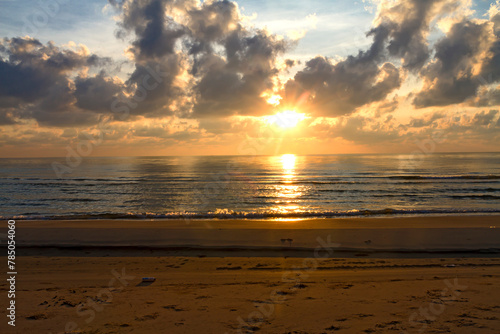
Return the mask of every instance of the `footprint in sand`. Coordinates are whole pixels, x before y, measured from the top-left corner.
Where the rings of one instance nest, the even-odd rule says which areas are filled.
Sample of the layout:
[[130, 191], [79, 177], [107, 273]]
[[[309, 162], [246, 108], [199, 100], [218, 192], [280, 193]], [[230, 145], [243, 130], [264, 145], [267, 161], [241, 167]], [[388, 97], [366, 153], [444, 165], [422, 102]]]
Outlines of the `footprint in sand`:
[[334, 331], [341, 330], [342, 328], [343, 327], [338, 327], [333, 325], [327, 328], [325, 328], [325, 330]]
[[179, 308], [178, 309], [177, 305], [166, 305], [168, 306], [163, 306], [164, 309], [171, 310], [178, 312], [185, 311], [185, 309]]
[[236, 267], [217, 267], [216, 270], [240, 270], [243, 268], [239, 266]]
[[37, 320], [46, 319], [48, 318], [47, 315], [46, 315], [42, 313], [38, 314], [36, 314], [26, 317], [27, 320]]
[[156, 312], [154, 313], [149, 315], [145, 315], [141, 317], [136, 317], [135, 320], [138, 321], [143, 321], [152, 320], [156, 319], [159, 315], [160, 314]]

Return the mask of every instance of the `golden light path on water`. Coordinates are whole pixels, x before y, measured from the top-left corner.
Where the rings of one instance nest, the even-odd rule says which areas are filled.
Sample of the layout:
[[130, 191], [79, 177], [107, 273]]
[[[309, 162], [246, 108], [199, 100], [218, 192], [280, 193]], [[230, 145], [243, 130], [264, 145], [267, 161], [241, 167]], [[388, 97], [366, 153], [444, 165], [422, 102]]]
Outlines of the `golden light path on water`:
[[296, 177], [296, 171], [297, 157], [292, 154], [285, 154], [281, 156], [274, 157], [276, 165], [281, 164], [283, 183], [276, 186], [276, 192], [275, 197], [280, 198], [276, 202], [277, 205], [272, 208], [273, 212], [285, 214], [300, 211], [300, 206], [296, 204], [298, 198], [302, 195], [301, 186], [295, 185], [293, 184]]
[[295, 155], [291, 154], [286, 154], [281, 156], [281, 160], [283, 168], [283, 177], [291, 182], [294, 176], [295, 171], [296, 157]]

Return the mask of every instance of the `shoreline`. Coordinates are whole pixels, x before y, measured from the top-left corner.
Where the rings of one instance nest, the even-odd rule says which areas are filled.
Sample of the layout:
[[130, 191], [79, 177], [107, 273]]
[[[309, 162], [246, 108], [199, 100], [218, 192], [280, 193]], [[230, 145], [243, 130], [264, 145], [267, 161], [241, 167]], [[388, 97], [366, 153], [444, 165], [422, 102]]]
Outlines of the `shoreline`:
[[451, 216], [388, 218], [309, 219], [289, 221], [277, 220], [192, 220], [188, 222], [181, 220], [120, 220], [26, 221], [16, 221], [18, 247], [22, 254], [33, 254], [38, 251], [54, 254], [61, 250], [77, 254], [82, 251], [105, 252], [110, 255], [123, 256], [134, 252], [184, 256], [214, 256], [226, 253], [239, 256], [300, 257], [310, 257], [318, 247], [328, 245], [335, 251], [329, 257], [380, 256], [403, 257], [408, 256], [434, 257], [443, 256], [500, 256], [500, 215], [475, 216]]
[[[202, 218], [198, 219], [166, 218], [135, 218], [129, 219], [125, 218], [83, 219], [79, 218], [71, 219], [28, 219], [18, 218], [10, 219], [27, 226], [32, 227], [30, 223], [37, 224], [39, 226], [44, 223], [51, 224], [62, 224], [84, 223], [88, 226], [102, 226], [101, 223], [109, 224], [120, 223], [152, 223], [157, 225], [168, 223], [172, 227], [178, 227], [182, 224], [188, 226], [192, 223], [208, 223], [221, 224], [222, 228], [227, 223], [231, 224], [225, 228], [242, 227], [237, 223], [253, 223], [245, 227], [251, 228], [256, 224], [280, 224], [284, 228], [295, 228], [291, 226], [288, 227], [282, 223], [294, 223], [298, 224], [309, 223], [316, 224], [307, 227], [314, 228], [318, 228], [318, 222], [325, 222], [334, 226], [340, 227], [344, 223], [349, 222], [350, 225], [354, 221], [358, 227], [367, 226], [360, 224], [376, 222], [378, 225], [370, 225], [383, 228], [396, 220], [404, 220], [405, 225], [401, 225], [401, 222], [395, 222], [401, 227], [408, 226], [414, 228], [438, 223], [442, 227], [473, 227], [478, 226], [482, 227], [491, 226], [490, 223], [496, 223], [500, 229], [500, 213], [495, 213], [487, 214], [483, 213], [473, 214], [468, 213], [464, 214], [446, 214], [406, 216], [359, 216], [292, 218], [236, 218], [232, 219]], [[447, 222], [442, 219], [449, 218], [455, 220], [452, 222]], [[481, 222], [472, 221], [476, 219], [485, 219]], [[122, 227], [132, 227], [124, 224]], [[94, 225], [91, 223], [99, 223], [99, 225]]]
[[413, 218], [446, 217], [475, 216], [500, 216], [500, 210], [484, 210], [448, 211], [444, 210], [414, 212], [394, 209], [381, 209], [377, 210], [364, 210], [356, 212], [338, 212], [334, 214], [324, 213], [306, 213], [308, 212], [270, 215], [251, 213], [239, 213], [235, 214], [223, 213], [212, 213], [200, 214], [196, 213], [174, 214], [139, 213], [123, 214], [98, 214], [62, 216], [27, 216], [21, 215], [17, 216], [5, 217], [0, 216], [2, 220], [45, 221], [72, 221], [113, 220], [136, 221], [146, 221], [150, 220], [161, 221], [205, 221], [209, 220], [220, 221], [288, 221], [311, 220], [348, 219], [370, 219]]

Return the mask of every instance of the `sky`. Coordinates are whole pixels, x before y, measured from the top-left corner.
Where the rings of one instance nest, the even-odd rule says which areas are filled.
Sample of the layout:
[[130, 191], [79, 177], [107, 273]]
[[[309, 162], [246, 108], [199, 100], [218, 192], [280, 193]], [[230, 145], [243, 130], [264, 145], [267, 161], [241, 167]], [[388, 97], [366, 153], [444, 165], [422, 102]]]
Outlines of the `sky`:
[[111, 0], [107, 1], [31, 0], [0, 0], [0, 157], [25, 157], [300, 154], [479, 152], [499, 151], [500, 137], [500, 1], [468, 0], [317, 0], [299, 1], [265, 0], [215, 1], [181, 0]]

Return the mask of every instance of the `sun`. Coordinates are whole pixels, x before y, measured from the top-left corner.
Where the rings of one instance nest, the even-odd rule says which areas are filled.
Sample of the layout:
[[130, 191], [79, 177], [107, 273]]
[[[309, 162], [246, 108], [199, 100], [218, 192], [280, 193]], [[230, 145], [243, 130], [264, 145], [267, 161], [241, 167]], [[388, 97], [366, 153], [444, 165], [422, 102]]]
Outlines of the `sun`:
[[285, 129], [292, 128], [297, 126], [299, 122], [306, 118], [305, 115], [292, 110], [286, 110], [269, 117], [268, 118], [268, 122], [270, 123], [278, 126]]
[[283, 170], [288, 171], [293, 171], [295, 168], [296, 160], [296, 156], [293, 154], [285, 154], [281, 156], [281, 161], [283, 166]]

